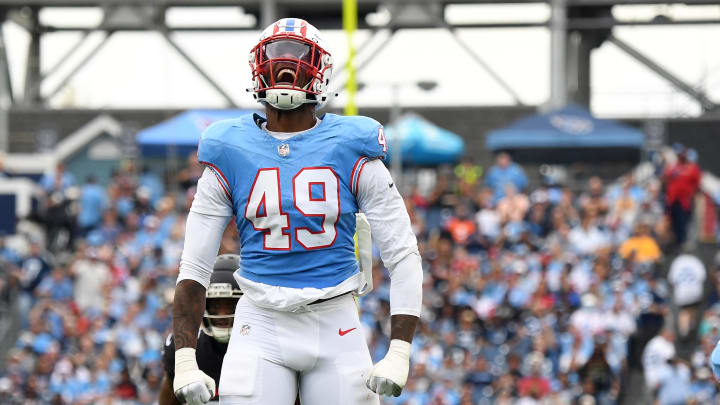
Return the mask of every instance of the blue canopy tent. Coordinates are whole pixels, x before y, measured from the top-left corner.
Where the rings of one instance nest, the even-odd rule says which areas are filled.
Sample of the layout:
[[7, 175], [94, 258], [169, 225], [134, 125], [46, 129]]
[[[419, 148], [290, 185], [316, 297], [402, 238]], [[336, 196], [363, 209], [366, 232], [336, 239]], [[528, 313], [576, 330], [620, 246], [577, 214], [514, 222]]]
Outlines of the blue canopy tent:
[[590, 112], [579, 106], [571, 105], [555, 111], [518, 120], [505, 128], [490, 132], [486, 140], [486, 147], [493, 152], [506, 151], [511, 152], [517, 161], [532, 161], [550, 163], [564, 163], [576, 161], [638, 161], [645, 139], [643, 132], [629, 126], [610, 120], [604, 120], [593, 117]]
[[[463, 139], [459, 136], [447, 130], [437, 126], [416, 115], [409, 114], [384, 129], [390, 149], [399, 141], [401, 145], [402, 164], [425, 165], [433, 165], [457, 162], [464, 153], [465, 147]], [[388, 150], [388, 160], [392, 162], [392, 150]]]
[[170, 148], [174, 146], [175, 150], [171, 152], [177, 156], [186, 156], [197, 148], [201, 134], [213, 122], [225, 119], [235, 118], [252, 111], [248, 110], [228, 109], [230, 110], [188, 110], [170, 119], [140, 131], [137, 135], [136, 140], [144, 157], [159, 157], [168, 155]]

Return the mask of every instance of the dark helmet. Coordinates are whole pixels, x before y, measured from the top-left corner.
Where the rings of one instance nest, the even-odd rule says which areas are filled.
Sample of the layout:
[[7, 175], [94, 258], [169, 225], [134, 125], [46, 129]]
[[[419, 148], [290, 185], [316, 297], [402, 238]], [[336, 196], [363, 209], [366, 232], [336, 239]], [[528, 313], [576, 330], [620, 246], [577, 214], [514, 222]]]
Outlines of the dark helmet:
[[222, 315], [210, 314], [207, 309], [207, 301], [211, 299], [230, 298], [239, 299], [242, 294], [240, 287], [234, 277], [234, 272], [240, 267], [240, 256], [235, 254], [224, 254], [217, 257], [211, 277], [209, 286], [206, 291], [206, 308], [203, 319], [202, 326], [203, 332], [220, 342], [227, 343], [230, 337], [232, 326], [228, 327], [219, 327], [212, 324], [211, 319], [234, 319], [234, 313], [227, 315]]

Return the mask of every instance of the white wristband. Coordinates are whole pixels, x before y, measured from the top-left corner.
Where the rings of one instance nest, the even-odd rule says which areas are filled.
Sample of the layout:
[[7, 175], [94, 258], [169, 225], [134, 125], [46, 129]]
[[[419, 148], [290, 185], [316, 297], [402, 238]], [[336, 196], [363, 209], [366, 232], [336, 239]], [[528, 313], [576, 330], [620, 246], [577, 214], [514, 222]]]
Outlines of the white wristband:
[[196, 350], [193, 348], [189, 348], [185, 347], [187, 348], [182, 348], [175, 351], [175, 375], [180, 374], [187, 371], [195, 370], [199, 369], [196, 359]]
[[411, 348], [411, 343], [407, 342], [403, 340], [396, 339], [392, 339], [390, 343], [386, 357], [391, 356], [395, 357], [396, 356], [402, 360], [409, 361], [410, 352]]

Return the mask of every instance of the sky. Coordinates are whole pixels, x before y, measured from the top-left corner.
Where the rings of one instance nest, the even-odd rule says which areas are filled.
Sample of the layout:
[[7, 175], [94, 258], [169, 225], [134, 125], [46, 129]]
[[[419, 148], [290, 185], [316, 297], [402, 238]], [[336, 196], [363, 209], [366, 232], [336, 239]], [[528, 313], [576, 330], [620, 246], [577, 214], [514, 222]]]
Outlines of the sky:
[[[398, 31], [381, 52], [374, 52], [390, 35], [386, 32], [379, 32], [358, 56], [356, 63], [371, 59], [357, 77], [365, 86], [356, 99], [359, 106], [389, 106], [392, 102], [392, 85], [399, 86], [399, 102], [403, 107], [467, 105], [490, 106], [515, 104], [510, 94], [461, 48], [449, 32], [439, 29]], [[121, 32], [115, 34], [89, 64], [83, 67], [64, 90], [51, 100], [50, 105], [54, 107], [105, 108], [222, 108], [225, 101], [155, 32]], [[610, 43], [605, 43], [591, 54], [592, 111], [600, 117], [670, 117], [697, 116], [700, 112], [698, 104]], [[550, 96], [550, 32], [544, 28], [459, 30], [459, 37], [517, 93], [523, 104], [543, 105]], [[704, 89], [711, 98], [720, 104], [720, 54], [716, 45], [720, 39], [720, 25], [689, 25], [685, 26], [617, 27], [613, 33], [692, 85]], [[173, 33], [173, 38], [224, 88], [242, 109], [257, 106], [245, 89], [251, 84], [246, 52], [255, 44], [258, 34], [249, 32], [217, 33]], [[453, 6], [446, 11], [446, 18], [451, 21], [544, 21], [550, 13], [545, 4], [502, 6]], [[720, 6], [632, 6], [613, 9], [616, 19], [647, 19], [661, 11], [679, 18], [720, 18]], [[11, 76], [16, 93], [22, 88], [28, 39], [26, 33], [12, 22], [6, 22], [3, 27], [11, 66]], [[174, 9], [168, 16], [168, 24], [183, 25], [212, 22], [222, 25], [247, 23], [248, 17], [234, 9], [210, 10], [201, 15], [195, 10]], [[42, 71], [50, 69], [79, 38], [81, 34], [65, 32], [45, 35], [42, 44]], [[41, 20], [55, 24], [96, 24], [101, 17], [97, 10], [70, 9], [43, 13]], [[96, 32], [74, 57], [45, 82], [42, 91], [48, 93], [105, 35]], [[325, 36], [337, 65], [344, 65], [347, 53], [347, 39], [343, 31], [324, 31]], [[435, 81], [438, 87], [426, 92], [416, 86], [416, 81]], [[358, 31], [353, 41], [358, 46], [371, 37], [368, 31]], [[346, 76], [342, 73], [333, 78], [331, 88], [343, 83]], [[331, 103], [343, 106], [346, 99], [342, 91], [340, 97]]]

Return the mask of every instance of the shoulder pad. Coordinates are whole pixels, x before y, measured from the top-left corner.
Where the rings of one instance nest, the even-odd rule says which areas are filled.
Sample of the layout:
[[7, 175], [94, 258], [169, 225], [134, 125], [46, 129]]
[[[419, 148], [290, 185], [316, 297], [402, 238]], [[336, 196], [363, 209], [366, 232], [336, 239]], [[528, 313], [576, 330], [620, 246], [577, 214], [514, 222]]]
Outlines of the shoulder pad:
[[384, 158], [388, 149], [383, 127], [379, 122], [369, 117], [361, 116], [335, 116], [336, 118], [343, 127], [343, 131], [356, 146], [360, 155], [372, 158]]
[[216, 174], [219, 180], [222, 179], [221, 183], [230, 197], [232, 188], [233, 180], [230, 176], [234, 175], [232, 169], [234, 162], [232, 157], [227, 155], [227, 147], [239, 143], [242, 137], [236, 136], [238, 131], [241, 131], [249, 125], [255, 125], [252, 114], [248, 114], [238, 118], [218, 121], [209, 126], [202, 134], [198, 147], [198, 161], [202, 164], [211, 168]]
[[246, 117], [244, 115], [243, 117], [223, 120], [217, 121], [208, 126], [203, 132], [201, 136], [201, 141], [211, 139], [218, 140], [222, 140], [223, 135], [227, 132], [227, 130], [234, 126], [238, 126], [242, 125]]

